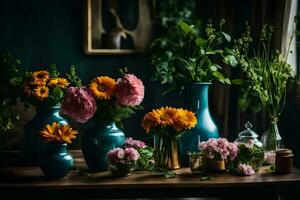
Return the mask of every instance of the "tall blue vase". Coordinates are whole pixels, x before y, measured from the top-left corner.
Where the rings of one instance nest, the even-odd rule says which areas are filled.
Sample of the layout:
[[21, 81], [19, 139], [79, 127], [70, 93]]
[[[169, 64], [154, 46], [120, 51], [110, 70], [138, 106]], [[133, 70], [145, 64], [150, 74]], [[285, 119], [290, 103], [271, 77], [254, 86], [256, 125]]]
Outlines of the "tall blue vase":
[[43, 141], [39, 134], [39, 131], [43, 129], [44, 126], [48, 124], [53, 124], [51, 123], [56, 122], [62, 125], [67, 124], [69, 123], [62, 117], [61, 117], [59, 112], [60, 110], [60, 106], [54, 106], [52, 107], [37, 107], [36, 112], [36, 114], [33, 119], [26, 124], [24, 128], [24, 135], [25, 133], [24, 141], [22, 149], [24, 156], [25, 159], [27, 163], [37, 165], [40, 157], [40, 156], [45, 149], [46, 145]]
[[116, 126], [115, 122], [105, 123], [101, 123], [93, 122], [90, 127], [86, 129], [82, 135], [81, 144], [82, 152], [88, 167], [90, 171], [101, 171], [108, 170], [109, 164], [107, 159], [107, 155], [108, 151], [116, 147], [121, 146], [125, 143], [125, 136], [122, 130]]
[[52, 179], [57, 179], [65, 177], [72, 168], [74, 163], [73, 158], [68, 152], [67, 149], [67, 145], [68, 144], [64, 143], [53, 142], [48, 144], [42, 155], [40, 159], [40, 166], [43, 172], [47, 178]]
[[198, 151], [198, 146], [199, 142], [205, 141], [211, 138], [216, 138], [219, 136], [218, 129], [210, 113], [209, 109], [208, 92], [210, 83], [200, 82], [196, 82], [187, 84], [185, 89], [186, 95], [186, 107], [190, 110], [194, 112], [198, 121], [197, 125], [192, 129], [187, 131], [181, 138], [180, 142], [180, 146], [181, 162], [183, 166], [188, 166], [189, 160], [187, 153], [188, 151], [193, 152]]

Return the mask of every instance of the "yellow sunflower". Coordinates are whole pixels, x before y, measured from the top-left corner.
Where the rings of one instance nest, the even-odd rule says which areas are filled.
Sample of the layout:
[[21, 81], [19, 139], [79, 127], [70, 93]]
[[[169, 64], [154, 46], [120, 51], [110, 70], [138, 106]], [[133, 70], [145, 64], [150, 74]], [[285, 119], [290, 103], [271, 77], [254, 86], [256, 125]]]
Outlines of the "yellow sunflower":
[[40, 71], [37, 71], [33, 72], [32, 77], [31, 84], [36, 85], [37, 85], [41, 86], [46, 84], [46, 83], [49, 79], [49, 72], [44, 70]]
[[51, 79], [48, 84], [49, 87], [53, 88], [57, 86], [61, 88], [66, 88], [70, 83], [66, 80], [68, 79], [62, 78], [54, 78], [56, 79]]
[[92, 92], [96, 97], [97, 99], [104, 100], [109, 100], [113, 96], [115, 89], [116, 81], [113, 79], [107, 76], [101, 76], [96, 78], [90, 82], [89, 87]]
[[194, 127], [197, 123], [197, 118], [196, 118], [194, 113], [190, 111], [182, 109], [177, 109], [177, 112], [175, 116], [174, 117], [174, 122], [173, 126], [175, 130], [180, 131], [183, 129], [190, 129]]
[[62, 142], [71, 143], [73, 139], [77, 139], [75, 135], [79, 133], [68, 125], [60, 125], [56, 122], [54, 122], [50, 125], [46, 125], [40, 132], [40, 134], [47, 142], [54, 141]]
[[142, 123], [142, 127], [146, 130], [146, 133], [149, 133], [150, 129], [155, 127], [159, 124], [158, 123], [157, 119], [154, 113], [152, 112], [150, 112], [146, 114], [143, 119], [141, 125]]
[[36, 98], [41, 101], [46, 98], [48, 97], [49, 93], [49, 88], [44, 86], [40, 86], [36, 88], [33, 93]]
[[157, 120], [158, 124], [162, 126], [173, 125], [173, 119], [177, 112], [178, 111], [174, 108], [170, 107], [161, 107], [161, 108], [153, 110], [152, 112], [153, 112]]

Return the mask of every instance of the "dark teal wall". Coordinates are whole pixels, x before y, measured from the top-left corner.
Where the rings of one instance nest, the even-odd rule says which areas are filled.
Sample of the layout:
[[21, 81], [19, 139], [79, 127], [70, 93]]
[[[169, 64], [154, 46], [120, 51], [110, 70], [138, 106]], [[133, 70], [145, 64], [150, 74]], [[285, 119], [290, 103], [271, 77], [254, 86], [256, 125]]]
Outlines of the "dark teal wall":
[[150, 77], [148, 59], [146, 55], [138, 56], [89, 56], [84, 54], [83, 47], [83, 35], [84, 31], [83, 27], [84, 9], [85, 0], [0, 0], [0, 50], [10, 51], [23, 61], [23, 66], [33, 69], [38, 69], [52, 63], [62, 66], [64, 71], [71, 65], [76, 65], [79, 75], [86, 81], [98, 75], [108, 75], [117, 78], [119, 75], [117, 71], [119, 67], [127, 66], [131, 72], [135, 74], [143, 80], [146, 88], [146, 92], [145, 99], [143, 103], [145, 110], [136, 114], [133, 118], [125, 121], [125, 133], [129, 136], [134, 136], [137, 138], [142, 138], [146, 136], [140, 125], [140, 121], [144, 113], [155, 106], [159, 106], [165, 104], [174, 105], [177, 98], [161, 97], [161, 86], [157, 83], [150, 82]]

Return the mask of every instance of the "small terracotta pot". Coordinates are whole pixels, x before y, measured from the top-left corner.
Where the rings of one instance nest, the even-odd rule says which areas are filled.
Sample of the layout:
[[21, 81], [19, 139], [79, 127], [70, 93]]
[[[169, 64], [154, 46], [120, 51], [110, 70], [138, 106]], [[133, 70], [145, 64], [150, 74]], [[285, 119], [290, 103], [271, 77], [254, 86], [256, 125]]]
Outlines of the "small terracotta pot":
[[293, 165], [293, 156], [292, 150], [288, 149], [279, 149], [277, 150], [276, 151], [275, 168], [275, 172], [280, 174], [284, 174], [291, 173]]

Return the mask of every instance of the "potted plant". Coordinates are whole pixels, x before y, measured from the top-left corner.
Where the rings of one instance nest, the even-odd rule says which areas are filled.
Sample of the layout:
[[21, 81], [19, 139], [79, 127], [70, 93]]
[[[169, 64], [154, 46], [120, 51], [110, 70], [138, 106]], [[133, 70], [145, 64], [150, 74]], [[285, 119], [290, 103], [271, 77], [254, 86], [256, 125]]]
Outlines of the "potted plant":
[[125, 141], [125, 135], [121, 128], [122, 128], [122, 119], [127, 118], [134, 114], [135, 110], [139, 110], [143, 108], [140, 105], [144, 97], [144, 86], [142, 81], [133, 74], [126, 74], [121, 70], [123, 74], [122, 77], [116, 80], [107, 76], [99, 76], [91, 80], [88, 88], [78, 84], [78, 87], [70, 87], [62, 103], [62, 113], [81, 123], [86, 123], [90, 118], [91, 120], [84, 132], [81, 139], [81, 145], [83, 154], [88, 166], [91, 171], [102, 171], [108, 169], [107, 152], [113, 148], [123, 145]]
[[258, 43], [254, 43], [251, 34], [250, 26], [246, 23], [246, 32], [242, 34], [239, 39], [235, 40], [235, 44], [231, 53], [237, 60], [242, 71], [246, 74], [248, 86], [251, 91], [256, 94], [266, 109], [270, 121], [269, 128], [262, 136], [262, 140], [265, 150], [274, 150], [280, 147], [281, 138], [277, 126], [281, 112], [285, 103], [286, 88], [286, 84], [291, 74], [291, 66], [287, 63], [287, 59], [293, 35], [291, 38], [287, 52], [283, 55], [271, 48], [271, 40], [274, 27], [265, 25], [262, 28], [260, 37]]
[[230, 79], [224, 76], [221, 72], [222, 68], [215, 59], [220, 58], [225, 62], [233, 66], [237, 64], [234, 56], [225, 54], [224, 47], [224, 42], [230, 42], [231, 37], [222, 30], [225, 20], [221, 20], [218, 29], [209, 21], [203, 29], [193, 26], [180, 20], [175, 26], [170, 28], [174, 31], [171, 34], [155, 39], [152, 45], [152, 55], [151, 60], [154, 70], [153, 80], [162, 82], [160, 84], [168, 84], [169, 88], [166, 92], [177, 90], [181, 92], [185, 89], [186, 97], [186, 107], [194, 112], [199, 122], [195, 128], [191, 130], [191, 134], [187, 134], [181, 138], [182, 150], [181, 155], [186, 165], [188, 162], [187, 151], [193, 152], [197, 150], [197, 146], [199, 142], [199, 137], [203, 142], [211, 138], [216, 138], [219, 136], [217, 127], [209, 112], [208, 95], [209, 86], [213, 80], [217, 80], [225, 84], [231, 84]]

